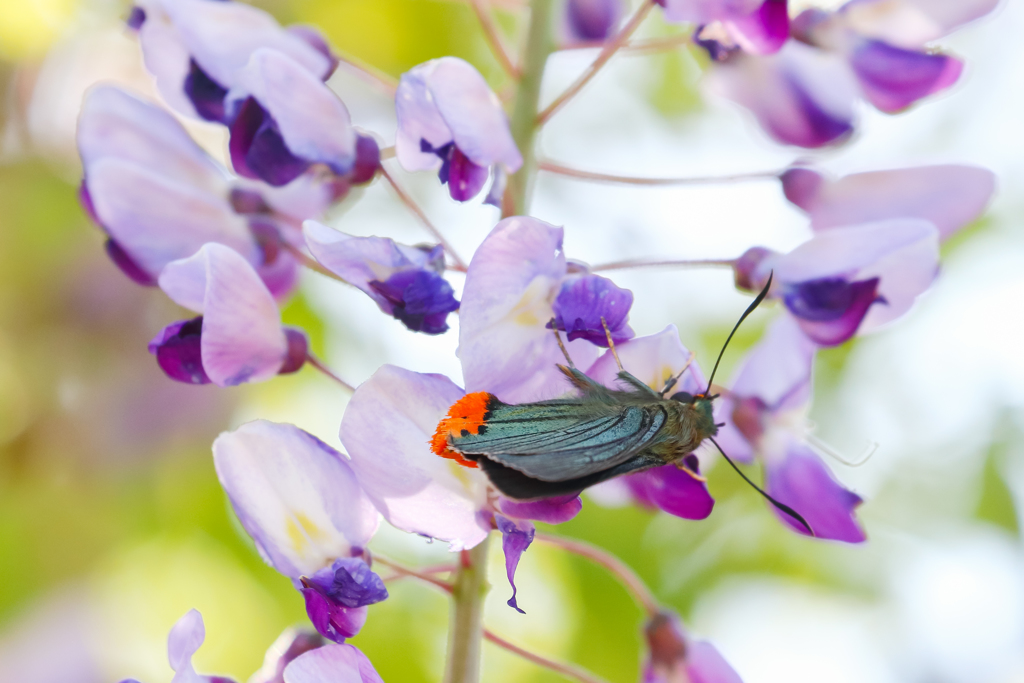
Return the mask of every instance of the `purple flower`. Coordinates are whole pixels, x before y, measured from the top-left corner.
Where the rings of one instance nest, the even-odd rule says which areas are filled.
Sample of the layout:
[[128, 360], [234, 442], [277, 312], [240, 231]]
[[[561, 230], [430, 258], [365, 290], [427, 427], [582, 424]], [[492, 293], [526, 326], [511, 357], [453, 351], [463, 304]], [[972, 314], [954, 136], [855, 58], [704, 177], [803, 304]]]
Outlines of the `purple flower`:
[[607, 335], [601, 320], [607, 325], [614, 343], [618, 344], [626, 341], [634, 336], [634, 331], [627, 325], [628, 314], [633, 302], [633, 294], [628, 290], [619, 288], [609, 279], [595, 275], [580, 275], [565, 278], [553, 304], [554, 320], [545, 326], [549, 329], [553, 327], [565, 332], [569, 342], [581, 337], [599, 346], [608, 347]]
[[[854, 543], [862, 542], [865, 537], [853, 513], [861, 501], [860, 497], [842, 487], [808, 444], [810, 437], [807, 418], [811, 397], [812, 367], [816, 347], [802, 333], [791, 317], [783, 316], [771, 325], [763, 338], [749, 353], [740, 368], [729, 392], [721, 400], [715, 413], [727, 422], [720, 430], [717, 440], [729, 456], [744, 461], [758, 460], [764, 465], [766, 490], [771, 496], [800, 513], [814, 531], [815, 537]], [[806, 528], [772, 506], [773, 513], [785, 524], [799, 533], [807, 534]]]
[[442, 246], [425, 247], [400, 245], [388, 238], [372, 237], [360, 238], [341, 233], [314, 221], [307, 221], [304, 230], [308, 247], [315, 258], [329, 270], [369, 295], [383, 311], [399, 320], [411, 330], [437, 335], [448, 330], [446, 316], [460, 307], [452, 287], [442, 276], [444, 268], [444, 255]]
[[[683, 459], [685, 470], [672, 464], [621, 477], [598, 485], [602, 490], [595, 496], [599, 501], [603, 496], [630, 499], [643, 506], [658, 509], [685, 519], [703, 519], [710, 515], [715, 503], [703, 481], [694, 475], [699, 475], [699, 464], [696, 457], [692, 454]], [[634, 339], [617, 346], [618, 356], [627, 370], [653, 388], [659, 391], [689, 363], [688, 367], [676, 384], [674, 391], [684, 391], [694, 396], [706, 390], [706, 380], [690, 353], [681, 343], [675, 326], [671, 325], [658, 334]], [[612, 388], [620, 388], [617, 377], [618, 368], [612, 355], [609, 351], [596, 361], [587, 372], [590, 377]]]
[[134, 12], [146, 66], [156, 79], [157, 86], [165, 101], [181, 113], [227, 124], [232, 117], [231, 108], [225, 100], [228, 92], [238, 85], [240, 75], [256, 51], [262, 49], [274, 50], [300, 65], [305, 71], [321, 81], [330, 76], [337, 63], [320, 35], [308, 27], [283, 28], [266, 12], [242, 3], [213, 0], [140, 0], [136, 7], [142, 12]]
[[344, 683], [384, 683], [370, 661], [361, 651], [349, 644], [331, 644], [303, 654], [290, 663], [285, 669], [284, 676], [285, 683], [323, 683], [327, 681], [344, 681]]
[[150, 344], [150, 349], [169, 376], [180, 381], [200, 384], [210, 381], [221, 386], [234, 386], [244, 382], [263, 381], [283, 372], [294, 372], [302, 366], [306, 355], [305, 337], [300, 331], [282, 329], [276, 301], [250, 264], [236, 252], [220, 244], [212, 243], [203, 246], [193, 257], [172, 262], [165, 267], [159, 279], [160, 287], [178, 304], [202, 314], [193, 320], [175, 323], [164, 329]]
[[757, 55], [775, 54], [789, 38], [789, 20], [786, 0], [663, 0], [664, 16], [670, 22], [694, 23], [699, 25], [695, 34], [695, 41], [707, 49], [714, 59], [721, 59], [738, 50]]
[[291, 425], [256, 421], [220, 435], [213, 445], [214, 462], [219, 478], [240, 521], [267, 562], [284, 575], [292, 579], [304, 597], [309, 618], [320, 634], [338, 643], [358, 633], [366, 618], [366, 607], [388, 597], [382, 582], [362, 558], [363, 550], [378, 526], [379, 516], [359, 484], [350, 465], [341, 454], [309, 434]]
[[408, 171], [437, 170], [442, 183], [446, 183], [452, 198], [458, 201], [467, 201], [480, 193], [491, 166], [500, 165], [505, 172], [514, 173], [522, 164], [522, 158], [511, 135], [501, 103], [480, 74], [469, 63], [454, 57], [444, 57], [421, 64], [402, 75], [396, 95], [396, 112], [398, 120], [396, 154], [403, 168]]
[[987, 206], [995, 190], [995, 176], [991, 171], [978, 167], [959, 165], [938, 165], [852, 174], [838, 179], [829, 178], [814, 170], [800, 167], [790, 169], [780, 176], [784, 192], [788, 200], [808, 213], [813, 231], [819, 231], [893, 218], [921, 218], [934, 223], [943, 241], [980, 216]]
[[642, 683], [742, 683], [740, 677], [724, 659], [714, 646], [705, 641], [694, 641], [685, 630], [680, 619], [674, 613], [662, 612], [652, 617], [645, 626], [644, 633], [647, 643], [647, 657], [643, 666]]
[[622, 0], [566, 0], [564, 24], [570, 43], [582, 43], [604, 41], [610, 36], [618, 24], [623, 12]]
[[770, 272], [774, 273], [772, 295], [781, 299], [806, 335], [823, 347], [841, 344], [858, 332], [868, 332], [899, 317], [908, 311], [916, 298], [929, 287], [937, 274], [939, 234], [934, 225], [922, 219], [900, 218], [823, 231], [788, 254], [778, 254], [759, 247], [754, 248], [738, 260], [735, 267], [737, 283], [755, 290], [762, 288]]
[[535, 535], [535, 526], [530, 522], [525, 520], [515, 521], [500, 515], [495, 515], [496, 528], [502, 533], [502, 546], [505, 559], [507, 578], [512, 588], [512, 595], [506, 603], [520, 613], [526, 614], [518, 605], [516, 597], [517, 589], [514, 582], [514, 577], [522, 554], [531, 545]]
[[562, 249], [563, 230], [529, 217], [512, 217], [499, 222], [476, 251], [468, 268], [460, 313], [459, 351], [468, 392], [488, 391], [509, 404], [555, 397], [567, 390], [564, 377], [555, 366], [565, 362], [552, 331], [545, 326], [556, 316], [556, 306], [563, 312], [558, 326], [583, 332], [582, 339], [568, 342], [567, 349], [578, 367], [588, 367], [598, 356], [598, 348], [587, 339], [605, 339], [599, 316], [604, 315], [616, 338], [633, 336], [625, 321], [632, 295], [603, 278], [582, 274], [576, 263], [571, 274]]
[[197, 610], [192, 609], [179, 619], [170, 630], [168, 637], [168, 658], [171, 669], [175, 672], [171, 683], [234, 683], [233, 679], [225, 677], [200, 675], [196, 673], [191, 661], [192, 657], [205, 640], [205, 628], [201, 614]]

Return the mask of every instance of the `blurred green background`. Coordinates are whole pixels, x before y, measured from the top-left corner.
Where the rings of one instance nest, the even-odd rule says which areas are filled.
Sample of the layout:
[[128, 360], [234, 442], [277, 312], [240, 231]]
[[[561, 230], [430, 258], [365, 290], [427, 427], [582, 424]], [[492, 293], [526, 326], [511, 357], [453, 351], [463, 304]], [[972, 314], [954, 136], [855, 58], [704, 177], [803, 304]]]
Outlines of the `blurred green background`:
[[[0, 0], [0, 628], [0, 680], [4, 683], [100, 683], [131, 675], [147, 683], [170, 680], [164, 649], [167, 630], [188, 608], [197, 607], [205, 617], [208, 639], [196, 658], [196, 669], [245, 679], [260, 666], [266, 648], [285, 627], [304, 621], [302, 601], [286, 580], [263, 563], [233, 518], [213, 470], [209, 447], [217, 433], [251, 417], [290, 415], [315, 404], [332, 439], [347, 397], [309, 370], [259, 386], [226, 390], [178, 385], [166, 379], [146, 351], [145, 342], [178, 313], [158, 291], [139, 289], [120, 275], [102, 254], [102, 236], [78, 207], [73, 131], [74, 111], [85, 87], [99, 79], [115, 79], [141, 90], [147, 87], [131, 36], [118, 24], [128, 5], [106, 0]], [[754, 493], [723, 468], [709, 478], [718, 505], [709, 520], [694, 523], [630, 507], [608, 508], [587, 500], [582, 515], [552, 531], [585, 539], [611, 550], [639, 572], [665, 603], [718, 643], [748, 681], [1024, 681], [1024, 626], [1013, 620], [1024, 586], [1011, 580], [1021, 568], [1017, 499], [1022, 464], [1018, 394], [995, 394], [953, 458], [915, 452], [915, 443], [897, 440], [864, 467], [880, 467], [861, 515], [872, 540], [863, 548], [809, 541], [783, 530]], [[520, 616], [503, 605], [508, 596], [499, 557], [494, 556], [487, 620], [494, 630], [529, 648], [581, 664], [613, 683], [637, 680], [641, 657], [641, 612], [602, 569], [537, 543], [521, 564]], [[271, 0], [257, 3], [285, 22], [315, 23], [340, 48], [395, 76], [426, 59], [453, 53], [476, 64], [499, 91], [504, 83], [467, 4], [430, 0]], [[413, 582], [399, 582], [355, 640], [388, 682], [437, 681], [443, 666], [447, 606], [441, 595]], [[698, 89], [700, 58], [684, 50], [649, 59], [643, 79], [612, 81], [645, 109], [657, 132], [681, 142], [700, 132], [708, 105]], [[1009, 639], [991, 652], [992, 637], [948, 666], [927, 653], [944, 642], [918, 633], [930, 603], [906, 602], [902, 581], [925, 582], [951, 557], [976, 552], [997, 563], [938, 578], [937, 594], [968, 590], [968, 620], [956, 624], [995, 623]], [[890, 386], [856, 388], [860, 370], [878, 352], [873, 340], [821, 353], [814, 419], [853, 454], [870, 435], [849, 434], [850, 400], [869, 405]], [[327, 319], [319, 282], [294, 297], [284, 318], [313, 332], [314, 349], [348, 368], [368, 357], [354, 376], [364, 377], [387, 358], [359, 353], [361, 327]], [[997, 251], [1020, 247], [1012, 206], [950, 245], [945, 256], [955, 273]], [[648, 334], [674, 321], [705, 360], [718, 347], [735, 316], [738, 296], [720, 312], [695, 319], [654, 313]], [[372, 546], [411, 564], [444, 562], [446, 550], [384, 528]], [[562, 680], [487, 645], [486, 681]], [[664, 299], [697, 281], [665, 273], [639, 277], [632, 287]], [[755, 343], [771, 312], [760, 312], [734, 342], [720, 377], [727, 377], [745, 348]], [[1014, 589], [1001, 602], [969, 591], [991, 568]], [[949, 401], [968, 381], [954, 356], [934, 371], [949, 377]], [[355, 92], [347, 102], [357, 112], [388, 108], [368, 92]], [[512, 2], [498, 17], [513, 44], [519, 31]], [[440, 211], [446, 211], [428, 180], [409, 182]], [[1023, 316], [1018, 298], [1006, 313], [1010, 335]], [[545, 190], [550, 203], [577, 190], [564, 183]], [[728, 277], [700, 280], [707, 289], [729, 290]], [[983, 672], [969, 666], [973, 655], [1000, 664]], [[779, 155], [760, 139], [757, 160]], [[388, 329], [402, 343], [415, 346], [421, 339]], [[654, 19], [647, 32], [671, 32]], [[843, 479], [850, 471], [831, 463]]]

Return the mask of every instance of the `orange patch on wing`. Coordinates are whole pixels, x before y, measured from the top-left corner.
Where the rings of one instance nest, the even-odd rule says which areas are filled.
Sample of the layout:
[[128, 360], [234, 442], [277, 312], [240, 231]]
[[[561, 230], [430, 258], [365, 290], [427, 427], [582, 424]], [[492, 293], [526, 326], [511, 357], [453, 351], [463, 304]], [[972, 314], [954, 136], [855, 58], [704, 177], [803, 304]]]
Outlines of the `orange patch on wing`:
[[460, 436], [479, 433], [481, 427], [484, 426], [490, 414], [490, 408], [496, 400], [494, 396], [486, 392], [476, 392], [464, 396], [451, 406], [446, 417], [440, 421], [430, 443], [432, 452], [442, 457], [452, 459], [465, 467], [478, 468], [478, 463], [464, 458], [461, 454], [449, 447], [449, 436]]

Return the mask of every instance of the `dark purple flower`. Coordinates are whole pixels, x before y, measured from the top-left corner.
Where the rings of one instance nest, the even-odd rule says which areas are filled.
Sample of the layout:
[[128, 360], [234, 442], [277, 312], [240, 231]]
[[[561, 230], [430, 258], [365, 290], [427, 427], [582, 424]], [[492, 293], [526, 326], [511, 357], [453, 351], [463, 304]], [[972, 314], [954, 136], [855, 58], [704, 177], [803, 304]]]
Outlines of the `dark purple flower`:
[[554, 326], [566, 333], [569, 341], [581, 338], [601, 347], [608, 347], [607, 335], [604, 328], [605, 323], [616, 345], [631, 339], [635, 334], [627, 323], [629, 311], [633, 302], [632, 292], [618, 287], [609, 279], [596, 275], [583, 275], [569, 278], [563, 282], [553, 305], [554, 321], [547, 324], [548, 329]]
[[573, 42], [592, 42], [603, 41], [609, 37], [617, 25], [624, 9], [621, 0], [567, 0], [565, 12], [565, 26]]
[[876, 303], [886, 304], [885, 299], [877, 294], [879, 277], [858, 281], [848, 281], [842, 278], [825, 278], [786, 285], [782, 297], [787, 308], [798, 318], [802, 329], [820, 345], [829, 346], [842, 343], [853, 335], [866, 315], [870, 306]]
[[423, 332], [427, 334], [441, 334], [448, 330], [446, 319], [448, 314], [459, 308], [459, 302], [455, 299], [452, 287], [443, 277], [432, 271], [426, 270], [403, 270], [394, 274], [384, 282], [370, 281], [369, 285], [392, 305], [392, 315], [413, 331]]
[[521, 614], [526, 613], [518, 606], [516, 596], [517, 591], [514, 580], [516, 570], [520, 559], [523, 553], [531, 544], [535, 535], [535, 529], [532, 523], [524, 520], [514, 521], [501, 515], [494, 515], [497, 528], [502, 534], [502, 546], [505, 558], [506, 571], [508, 580], [512, 588], [512, 596], [506, 603]]
[[332, 641], [340, 643], [357, 634], [366, 618], [365, 606], [384, 601], [389, 595], [380, 577], [372, 571], [363, 559], [355, 557], [337, 559], [331, 566], [323, 568], [310, 577], [303, 577], [301, 591], [304, 597], [308, 616], [319, 633]]
[[163, 329], [149, 344], [149, 352], [155, 356], [159, 365], [168, 377], [184, 383], [199, 384], [207, 384], [211, 382], [203, 367], [201, 352], [201, 340], [203, 317], [200, 316], [190, 320], [176, 322]]

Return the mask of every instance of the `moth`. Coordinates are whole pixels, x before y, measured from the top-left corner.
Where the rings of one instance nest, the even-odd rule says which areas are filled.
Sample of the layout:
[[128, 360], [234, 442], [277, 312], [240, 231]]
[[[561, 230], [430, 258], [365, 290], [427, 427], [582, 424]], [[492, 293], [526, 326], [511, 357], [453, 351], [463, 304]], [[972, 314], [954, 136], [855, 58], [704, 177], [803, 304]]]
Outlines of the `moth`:
[[[682, 391], [668, 395], [689, 366], [689, 362], [657, 392], [622, 367], [609, 333], [608, 342], [619, 368], [618, 378], [626, 390], [609, 389], [575, 368], [555, 332], [569, 365], [557, 365], [579, 396], [519, 404], [505, 404], [488, 392], [469, 393], [451, 407], [446, 417], [441, 420], [431, 441], [432, 452], [470, 467], [480, 467], [501, 494], [516, 500], [533, 500], [573, 494], [611, 478], [673, 463], [696, 478], [704, 480], [686, 464], [686, 458], [706, 439], [713, 441], [720, 425], [714, 423], [713, 402], [718, 396], [709, 394], [716, 370], [728, 345], [741, 323], [767, 297], [772, 278], [742, 315], [722, 347], [705, 391], [695, 396]], [[811, 531], [805, 520], [793, 509], [775, 500], [754, 483], [722, 452], [732, 467], [767, 500]]]

